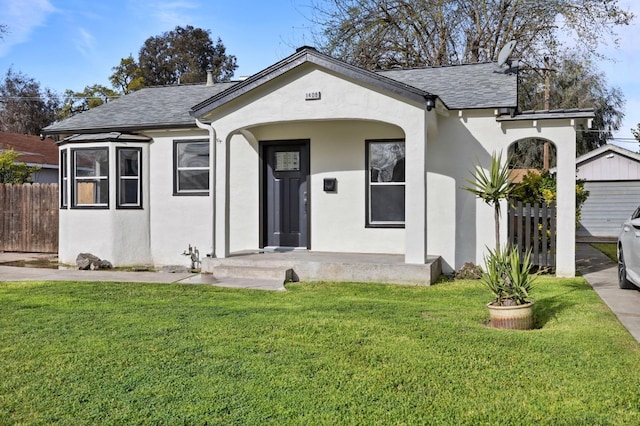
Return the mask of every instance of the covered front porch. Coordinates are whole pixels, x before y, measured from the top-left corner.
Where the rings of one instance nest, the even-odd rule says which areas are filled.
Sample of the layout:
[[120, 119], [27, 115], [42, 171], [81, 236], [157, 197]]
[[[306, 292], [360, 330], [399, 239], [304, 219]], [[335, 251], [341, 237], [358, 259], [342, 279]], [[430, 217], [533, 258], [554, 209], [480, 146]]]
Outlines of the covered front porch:
[[305, 250], [271, 251], [247, 251], [232, 253], [228, 258], [206, 258], [202, 260], [202, 274], [211, 274], [213, 278], [222, 282], [229, 280], [232, 285], [234, 280], [267, 280], [282, 284], [286, 282], [297, 281], [314, 282], [321, 281], [344, 282], [369, 282], [428, 286], [435, 282], [441, 274], [441, 258], [437, 256], [429, 256], [424, 264], [406, 264], [404, 255], [394, 254], [318, 252]]

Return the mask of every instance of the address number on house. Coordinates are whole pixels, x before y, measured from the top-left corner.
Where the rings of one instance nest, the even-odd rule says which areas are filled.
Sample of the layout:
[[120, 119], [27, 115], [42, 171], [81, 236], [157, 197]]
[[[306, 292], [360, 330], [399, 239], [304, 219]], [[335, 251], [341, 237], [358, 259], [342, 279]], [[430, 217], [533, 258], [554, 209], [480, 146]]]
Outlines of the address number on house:
[[309, 101], [310, 100], [320, 100], [321, 98], [321, 92], [319, 91], [316, 91], [312, 92], [307, 92], [305, 95], [305, 100]]

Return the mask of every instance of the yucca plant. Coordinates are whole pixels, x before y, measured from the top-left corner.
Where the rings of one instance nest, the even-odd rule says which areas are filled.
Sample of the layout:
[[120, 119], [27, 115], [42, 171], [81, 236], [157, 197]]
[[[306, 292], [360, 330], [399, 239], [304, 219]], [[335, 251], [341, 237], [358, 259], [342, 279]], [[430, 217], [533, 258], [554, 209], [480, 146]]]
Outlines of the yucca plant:
[[493, 151], [492, 155], [490, 169], [488, 172], [479, 164], [474, 166], [475, 171], [473, 180], [469, 179], [466, 180], [471, 186], [461, 188], [471, 192], [488, 204], [494, 206], [494, 212], [496, 251], [500, 251], [500, 201], [509, 197], [514, 187], [510, 174], [509, 161], [502, 162], [502, 154], [497, 154]]
[[521, 258], [520, 251], [517, 247], [510, 248], [507, 246], [494, 250], [488, 249], [488, 253], [484, 258], [486, 272], [482, 276], [481, 281], [490, 291], [494, 297], [493, 305], [501, 306], [522, 305], [531, 302], [530, 294], [536, 275], [531, 273], [531, 250], [527, 251], [523, 259]]

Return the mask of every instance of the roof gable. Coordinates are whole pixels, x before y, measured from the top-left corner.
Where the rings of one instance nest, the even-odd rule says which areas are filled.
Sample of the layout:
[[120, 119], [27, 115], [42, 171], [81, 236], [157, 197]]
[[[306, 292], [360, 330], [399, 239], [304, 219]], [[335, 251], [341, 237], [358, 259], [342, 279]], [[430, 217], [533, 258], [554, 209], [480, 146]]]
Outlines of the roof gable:
[[606, 144], [585, 154], [576, 158], [576, 165], [577, 167], [585, 163], [605, 156], [611, 153], [616, 153], [629, 159], [640, 163], [640, 154], [620, 147], [616, 145]]
[[332, 71], [338, 74], [399, 95], [420, 103], [426, 103], [427, 99], [433, 99], [437, 96], [424, 90], [370, 71], [359, 68], [325, 55], [310, 47], [301, 47], [294, 54], [218, 94], [196, 105], [192, 109], [191, 114], [196, 117], [200, 117], [210, 112], [216, 108], [274, 79], [306, 63], [310, 63]]

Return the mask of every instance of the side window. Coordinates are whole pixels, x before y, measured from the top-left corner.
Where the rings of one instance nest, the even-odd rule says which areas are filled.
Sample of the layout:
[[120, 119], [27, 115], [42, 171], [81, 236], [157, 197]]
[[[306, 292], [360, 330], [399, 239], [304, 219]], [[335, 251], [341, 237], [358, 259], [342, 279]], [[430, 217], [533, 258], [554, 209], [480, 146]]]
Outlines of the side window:
[[366, 184], [367, 188], [366, 225], [370, 227], [403, 227], [405, 219], [405, 145], [404, 140], [373, 140], [366, 142], [366, 155], [367, 173]]
[[73, 207], [102, 208], [108, 208], [109, 198], [109, 173], [108, 148], [96, 148], [94, 149], [76, 149], [71, 151], [72, 159], [72, 173]]
[[208, 195], [209, 191], [210, 155], [209, 154], [209, 140], [189, 140], [187, 141], [174, 141], [174, 195]]
[[116, 148], [117, 168], [117, 208], [142, 208], [142, 190], [141, 167], [141, 148]]
[[68, 208], [68, 171], [67, 167], [68, 163], [68, 149], [64, 149], [60, 151], [60, 167], [59, 171], [60, 175], [59, 180], [60, 178], [60, 208]]

